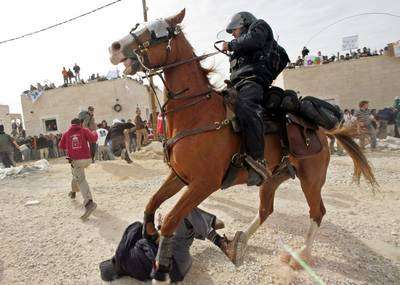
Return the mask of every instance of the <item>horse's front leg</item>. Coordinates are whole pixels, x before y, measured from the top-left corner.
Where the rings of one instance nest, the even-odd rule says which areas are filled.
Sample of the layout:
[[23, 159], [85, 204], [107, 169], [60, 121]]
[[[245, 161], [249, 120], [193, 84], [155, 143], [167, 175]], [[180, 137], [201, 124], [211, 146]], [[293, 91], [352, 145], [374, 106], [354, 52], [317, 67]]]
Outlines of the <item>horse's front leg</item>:
[[158, 191], [152, 196], [150, 200], [146, 206], [144, 214], [143, 231], [143, 237], [147, 239], [154, 240], [158, 239], [158, 234], [155, 226], [154, 219], [155, 213], [162, 203], [174, 195], [182, 189], [185, 185], [177, 176], [174, 172], [171, 172], [166, 180], [162, 185]]
[[164, 218], [161, 230], [161, 234], [156, 261], [156, 265], [152, 272], [153, 284], [161, 284], [168, 282], [173, 253], [172, 250], [174, 235], [173, 235], [179, 224], [191, 211], [218, 188], [217, 181], [215, 184], [208, 181], [202, 181], [192, 182], [188, 187], [188, 189], [180, 198], [173, 208]]

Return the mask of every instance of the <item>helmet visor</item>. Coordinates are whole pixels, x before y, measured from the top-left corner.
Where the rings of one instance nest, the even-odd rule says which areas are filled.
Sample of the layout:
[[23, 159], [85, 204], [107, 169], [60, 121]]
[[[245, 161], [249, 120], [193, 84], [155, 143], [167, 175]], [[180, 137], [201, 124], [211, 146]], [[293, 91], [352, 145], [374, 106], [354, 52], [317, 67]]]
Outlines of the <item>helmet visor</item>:
[[230, 34], [236, 29], [238, 28], [242, 28], [244, 25], [243, 19], [240, 14], [235, 14], [231, 19], [226, 28], [226, 32]]

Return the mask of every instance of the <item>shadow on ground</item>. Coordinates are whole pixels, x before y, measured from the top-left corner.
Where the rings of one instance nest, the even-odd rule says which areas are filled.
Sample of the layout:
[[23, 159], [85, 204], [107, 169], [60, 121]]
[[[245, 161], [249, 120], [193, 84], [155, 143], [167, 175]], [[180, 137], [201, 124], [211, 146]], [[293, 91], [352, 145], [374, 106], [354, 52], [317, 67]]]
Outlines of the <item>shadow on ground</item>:
[[[323, 220], [320, 231], [317, 236], [316, 241], [328, 245], [333, 245], [339, 249], [345, 262], [337, 262], [323, 256], [315, 256], [317, 263], [317, 268], [322, 267], [327, 268], [350, 279], [356, 280], [370, 284], [396, 284], [400, 279], [400, 272], [399, 268], [392, 260], [385, 257], [377, 251], [368, 246], [361, 240], [345, 229], [328, 221]], [[217, 209], [224, 212], [232, 218], [244, 223], [250, 223], [252, 219], [257, 212], [257, 208], [236, 202], [228, 198], [216, 197], [210, 197], [213, 204], [205, 203], [206, 207], [212, 209]], [[309, 219], [308, 215], [302, 215], [294, 216], [281, 213], [275, 211], [265, 223], [274, 226], [284, 233], [304, 237], [309, 226]], [[255, 252], [260, 253], [260, 248], [253, 248], [250, 246], [245, 261], [249, 261], [250, 255]], [[243, 215], [243, 210], [248, 211], [248, 215]], [[203, 258], [210, 258], [206, 256]]]

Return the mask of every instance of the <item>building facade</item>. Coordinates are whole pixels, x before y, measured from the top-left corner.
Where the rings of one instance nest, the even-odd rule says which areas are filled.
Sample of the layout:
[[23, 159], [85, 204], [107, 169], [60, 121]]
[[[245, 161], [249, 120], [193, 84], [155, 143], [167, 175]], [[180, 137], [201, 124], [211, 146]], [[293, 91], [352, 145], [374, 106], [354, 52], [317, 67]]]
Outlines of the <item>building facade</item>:
[[21, 114], [14, 113], [10, 113], [9, 106], [7, 105], [0, 105], [0, 124], [4, 125], [5, 131], [6, 133], [10, 134], [12, 129], [12, 127], [11, 127], [13, 122], [22, 122]]
[[[137, 107], [141, 109], [143, 119], [147, 120], [150, 116], [151, 108], [148, 88], [142, 84], [132, 79], [124, 78], [76, 85], [44, 91], [43, 94], [34, 101], [30, 97], [25, 94], [21, 94], [21, 101], [25, 127], [27, 135], [34, 135], [64, 132], [70, 125], [71, 119], [77, 116], [80, 111], [87, 110], [88, 106], [93, 106], [95, 109], [95, 114], [96, 124], [105, 119], [110, 126], [113, 119], [134, 119]], [[162, 91], [157, 90], [159, 97]]]
[[366, 100], [370, 102], [370, 108], [379, 109], [392, 106], [396, 96], [400, 96], [400, 58], [382, 55], [329, 63], [330, 64], [316, 65], [292, 69], [285, 69], [280, 80], [279, 85], [287, 89], [292, 89], [298, 92], [300, 96], [314, 96], [337, 104], [343, 108], [358, 108], [359, 101]]

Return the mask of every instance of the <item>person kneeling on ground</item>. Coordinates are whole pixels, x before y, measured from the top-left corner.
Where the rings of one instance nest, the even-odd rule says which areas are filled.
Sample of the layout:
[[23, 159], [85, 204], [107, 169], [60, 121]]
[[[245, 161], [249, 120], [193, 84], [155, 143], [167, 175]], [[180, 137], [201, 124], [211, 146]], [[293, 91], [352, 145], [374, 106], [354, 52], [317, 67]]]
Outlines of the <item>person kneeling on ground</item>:
[[[192, 258], [190, 254], [190, 248], [195, 238], [203, 240], [208, 239], [223, 251], [232, 262], [235, 262], [236, 254], [236, 249], [238, 242], [238, 235], [231, 241], [224, 236], [219, 235], [216, 230], [224, 228], [224, 223], [216, 218], [217, 217], [198, 208], [194, 208], [188, 216], [181, 221], [175, 233], [172, 251], [172, 265], [170, 271], [171, 282], [178, 282], [182, 281], [192, 265]], [[99, 266], [102, 280], [107, 281], [112, 281], [125, 276], [129, 276], [141, 281], [151, 280], [151, 273], [158, 249], [158, 241], [154, 242], [143, 238], [142, 233], [143, 224], [140, 222], [135, 222], [126, 229], [119, 244], [114, 256], [111, 259], [101, 262]]]
[[83, 120], [75, 118], [71, 121], [71, 127], [63, 134], [59, 144], [59, 147], [66, 150], [68, 159], [71, 165], [72, 176], [71, 189], [69, 196], [72, 200], [76, 197], [76, 192], [81, 192], [84, 202], [85, 211], [81, 218], [82, 219], [87, 219], [96, 208], [97, 204], [93, 201], [89, 186], [86, 180], [85, 173], [85, 169], [92, 163], [89, 145], [96, 142], [98, 137], [96, 131], [92, 131], [86, 128], [82, 127]]

